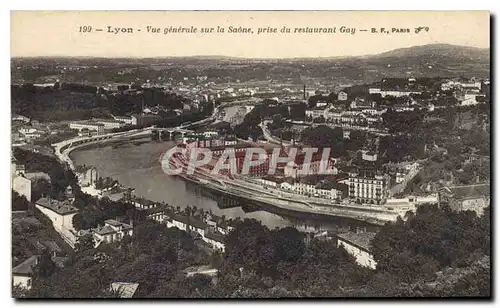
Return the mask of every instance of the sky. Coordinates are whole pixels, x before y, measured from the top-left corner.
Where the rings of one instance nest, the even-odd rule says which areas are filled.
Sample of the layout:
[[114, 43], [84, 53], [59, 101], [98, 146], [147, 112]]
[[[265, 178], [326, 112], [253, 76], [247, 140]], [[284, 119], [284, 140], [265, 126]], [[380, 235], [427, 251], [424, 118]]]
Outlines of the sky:
[[[301, 11], [183, 11], [11, 11], [11, 57], [59, 56], [88, 57], [128, 57], [132, 58], [212, 55], [257, 58], [331, 57], [376, 54], [394, 49], [436, 43], [442, 43], [486, 48], [490, 48], [490, 17], [488, 11]], [[294, 33], [295, 28], [336, 28], [336, 33], [309, 34], [303, 33]], [[164, 34], [164, 29], [170, 27], [198, 28], [198, 33]], [[253, 28], [253, 33], [229, 33], [229, 27]], [[108, 28], [132, 28], [133, 33], [108, 33]], [[276, 29], [277, 33], [257, 33], [259, 28]], [[417, 34], [413, 33], [416, 27], [428, 27], [428, 31], [424, 30]], [[393, 28], [409, 29], [410, 33], [393, 31]], [[212, 33], [201, 33], [202, 28], [213, 29]], [[283, 27], [289, 28], [291, 33], [280, 33]], [[340, 27], [348, 28], [350, 32], [340, 33]], [[217, 32], [218, 27], [226, 29], [224, 33]], [[89, 26], [93, 29], [89, 32], [84, 32]], [[378, 33], [370, 33], [373, 27]], [[383, 27], [389, 32], [380, 32]], [[151, 31], [159, 28], [159, 33]], [[98, 33], [95, 29], [104, 29]]]

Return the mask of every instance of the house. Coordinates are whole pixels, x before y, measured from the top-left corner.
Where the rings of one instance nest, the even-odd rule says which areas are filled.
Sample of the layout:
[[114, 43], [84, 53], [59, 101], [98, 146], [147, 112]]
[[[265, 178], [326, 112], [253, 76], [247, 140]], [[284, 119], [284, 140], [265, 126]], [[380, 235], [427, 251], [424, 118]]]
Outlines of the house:
[[93, 131], [98, 135], [102, 134], [104, 132], [105, 126], [104, 124], [89, 120], [85, 120], [87, 121], [78, 121], [72, 122], [68, 125], [70, 129], [74, 129], [80, 131], [84, 129], [86, 129], [89, 131]]
[[350, 109], [368, 109], [375, 108], [376, 104], [375, 102], [370, 102], [370, 101], [358, 98], [356, 98], [356, 99], [352, 101], [350, 105]]
[[221, 233], [217, 232], [209, 231], [205, 234], [205, 242], [206, 242], [211, 245], [213, 249], [222, 251], [223, 253], [225, 250], [225, 235]]
[[389, 90], [383, 90], [380, 88], [369, 88], [369, 94], [380, 94], [382, 98], [389, 96], [397, 97], [410, 96], [411, 94], [415, 94], [419, 95], [423, 92], [419, 91], [409, 91]]
[[14, 177], [12, 181], [12, 190], [16, 191], [20, 196], [24, 196], [29, 201], [31, 201], [31, 190], [32, 186], [31, 185], [31, 181], [22, 174]]
[[162, 207], [155, 207], [148, 210], [147, 211], [146, 218], [154, 220], [158, 222], [158, 223], [162, 223], [166, 220], [165, 209]]
[[81, 185], [85, 187], [88, 186], [95, 186], [95, 185], [99, 178], [98, 170], [94, 167], [87, 166], [83, 165], [85, 166], [77, 166], [75, 170], [77, 174], [78, 180], [80, 184]]
[[205, 223], [199, 220], [194, 217], [188, 217], [188, 230], [194, 232], [198, 233], [203, 239], [205, 236], [205, 234], [208, 228], [208, 225]]
[[233, 230], [234, 230], [234, 227], [230, 225], [225, 221], [220, 221], [217, 225], [217, 232], [221, 234], [226, 235]]
[[74, 230], [72, 220], [74, 215], [80, 211], [69, 202], [69, 200], [61, 201], [56, 200], [49, 197], [43, 197], [35, 202], [35, 207], [51, 220], [56, 231], [60, 232], [68, 230], [69, 231]]
[[484, 183], [482, 184], [465, 185], [459, 186], [443, 187], [438, 192], [438, 201], [439, 205], [449, 205], [452, 210], [457, 211], [466, 211], [468, 210], [475, 211], [479, 217], [483, 214], [485, 208], [490, 205], [490, 183]]
[[[34, 267], [38, 264], [40, 256], [38, 255], [33, 255], [12, 269], [12, 286], [18, 286], [24, 289], [29, 290], [31, 289], [32, 285], [33, 271]], [[58, 268], [64, 268], [64, 263], [67, 259], [64, 257], [60, 257], [52, 256], [52, 260]]]
[[111, 219], [105, 221], [105, 225], [101, 227], [101, 226], [94, 230], [93, 231], [94, 238], [96, 239], [96, 246], [103, 242], [108, 243], [120, 242], [125, 235], [132, 236], [133, 234], [133, 223], [132, 221], [128, 224]]
[[348, 96], [346, 92], [345, 92], [342, 91], [338, 93], [337, 98], [340, 101], [346, 101], [348, 98]]
[[132, 202], [136, 208], [136, 209], [141, 210], [146, 210], [151, 209], [157, 207], [157, 203], [154, 202], [150, 200], [140, 197], [135, 197], [132, 201]]
[[188, 230], [187, 224], [188, 226], [188, 218], [185, 216], [174, 214], [169, 214], [168, 213], [166, 222], [168, 228], [176, 227], [177, 228], [184, 231]]
[[376, 268], [376, 262], [373, 257], [371, 253], [371, 240], [375, 237], [376, 233], [368, 232], [346, 232], [348, 233], [338, 234], [337, 237], [337, 246], [342, 247], [350, 254], [355, 257], [356, 263], [362, 266], [367, 267], [374, 269]]
[[139, 283], [119, 282], [113, 282], [112, 284], [111, 282], [110, 290], [113, 292], [117, 292], [119, 297], [122, 298], [133, 298], [133, 297], [137, 290], [139, 286]]

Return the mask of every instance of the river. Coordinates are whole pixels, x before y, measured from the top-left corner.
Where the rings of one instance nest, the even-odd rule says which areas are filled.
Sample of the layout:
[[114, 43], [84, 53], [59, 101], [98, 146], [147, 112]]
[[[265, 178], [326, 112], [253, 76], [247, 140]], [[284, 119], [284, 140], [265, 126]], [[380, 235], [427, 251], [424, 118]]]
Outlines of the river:
[[254, 218], [271, 228], [288, 226], [293, 225], [290, 221], [279, 216], [267, 212], [261, 211], [246, 213], [239, 207], [227, 209], [219, 209], [216, 201], [201, 195], [191, 188], [181, 179], [167, 175], [163, 172], [159, 160], [162, 153], [174, 146], [174, 142], [152, 142], [138, 143], [131, 142], [118, 146], [107, 146], [73, 151], [70, 156], [76, 165], [84, 165], [95, 166], [103, 177], [111, 177], [119, 181], [122, 185], [135, 188], [135, 194], [154, 201], [163, 202], [183, 208], [187, 206], [196, 206], [205, 210], [211, 210], [214, 214], [228, 217]]
[[[184, 208], [188, 206], [194, 206], [212, 211], [215, 215], [224, 215], [228, 218], [255, 218], [270, 228], [294, 226], [303, 231], [313, 229], [312, 226], [319, 226], [323, 229], [333, 230], [349, 227], [366, 226], [363, 223], [341, 219], [330, 219], [322, 221], [298, 218], [285, 218], [265, 211], [245, 212], [239, 207], [220, 209], [215, 200], [205, 196], [181, 179], [164, 173], [159, 162], [161, 155], [174, 146], [174, 142], [157, 142], [144, 139], [148, 142], [133, 141], [116, 146], [111, 145], [95, 148], [87, 148], [73, 151], [70, 155], [75, 165], [82, 165], [95, 166], [102, 177], [111, 177], [119, 181], [123, 186], [135, 188], [135, 195], [159, 202], [165, 202], [173, 206]], [[228, 121], [237, 113], [239, 106], [225, 108], [226, 114], [223, 120]]]

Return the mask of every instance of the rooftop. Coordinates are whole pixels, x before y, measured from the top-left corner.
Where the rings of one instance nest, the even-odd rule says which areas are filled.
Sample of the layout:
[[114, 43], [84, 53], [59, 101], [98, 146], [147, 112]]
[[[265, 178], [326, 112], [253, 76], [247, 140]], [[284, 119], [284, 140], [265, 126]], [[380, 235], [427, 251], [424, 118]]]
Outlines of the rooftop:
[[490, 196], [490, 184], [488, 183], [484, 183], [482, 184], [466, 185], [460, 186], [456, 186], [448, 187], [448, 188], [451, 192], [455, 198], [461, 199], [465, 199], [469, 198], [478, 197]]
[[116, 220], [110, 219], [109, 219], [105, 221], [106, 226], [107, 225], [110, 225], [116, 227], [121, 226], [125, 228], [131, 228], [133, 227], [129, 224], [121, 222]]
[[339, 234], [336, 236], [340, 239], [358, 247], [366, 251], [370, 251], [371, 247], [371, 242], [375, 236], [376, 234], [377, 233], [369, 232], [364, 232], [360, 233], [352, 232], [346, 232], [348, 233]]
[[222, 243], [226, 242], [225, 241], [225, 236], [223, 234], [216, 232], [207, 232], [205, 235], [206, 238]]
[[66, 201], [60, 201], [49, 198], [48, 198], [43, 197], [36, 201], [36, 204], [43, 207], [55, 212], [60, 215], [66, 215], [78, 212], [79, 210], [75, 207], [70, 204], [69, 201], [65, 200]]
[[[12, 274], [15, 275], [23, 275], [28, 276], [32, 274], [33, 272], [33, 268], [37, 263], [37, 261], [40, 256], [38, 255], [33, 255], [12, 269]], [[56, 264], [55, 265], [61, 268], [64, 267], [64, 262], [65, 262], [67, 258], [65, 257], [52, 257], [52, 261]]]
[[142, 198], [144, 197], [136, 197], [135, 196], [134, 201], [142, 205], [147, 206], [153, 205], [156, 203], [148, 199]]
[[132, 298], [136, 291], [139, 285], [138, 283], [118, 282], [114, 282], [112, 283], [111, 284], [111, 290], [119, 292], [120, 299], [121, 298]]

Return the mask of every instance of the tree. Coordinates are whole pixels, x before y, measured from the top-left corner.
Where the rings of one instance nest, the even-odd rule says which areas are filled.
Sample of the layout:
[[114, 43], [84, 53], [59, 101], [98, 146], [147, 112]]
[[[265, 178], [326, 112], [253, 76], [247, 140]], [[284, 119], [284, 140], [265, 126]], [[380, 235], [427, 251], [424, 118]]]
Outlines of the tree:
[[38, 258], [38, 263], [34, 266], [33, 270], [33, 274], [35, 279], [40, 278], [46, 278], [51, 276], [56, 270], [56, 266], [54, 262], [53, 262], [49, 251], [48, 250], [44, 250]]
[[28, 210], [30, 204], [28, 200], [27, 200], [25, 196], [20, 196], [16, 191], [12, 190], [12, 197], [11, 201], [12, 211], [24, 211]]
[[87, 251], [93, 250], [94, 248], [95, 242], [93, 237], [90, 233], [79, 237], [77, 242], [75, 245], [75, 249], [78, 254], [81, 254]]

